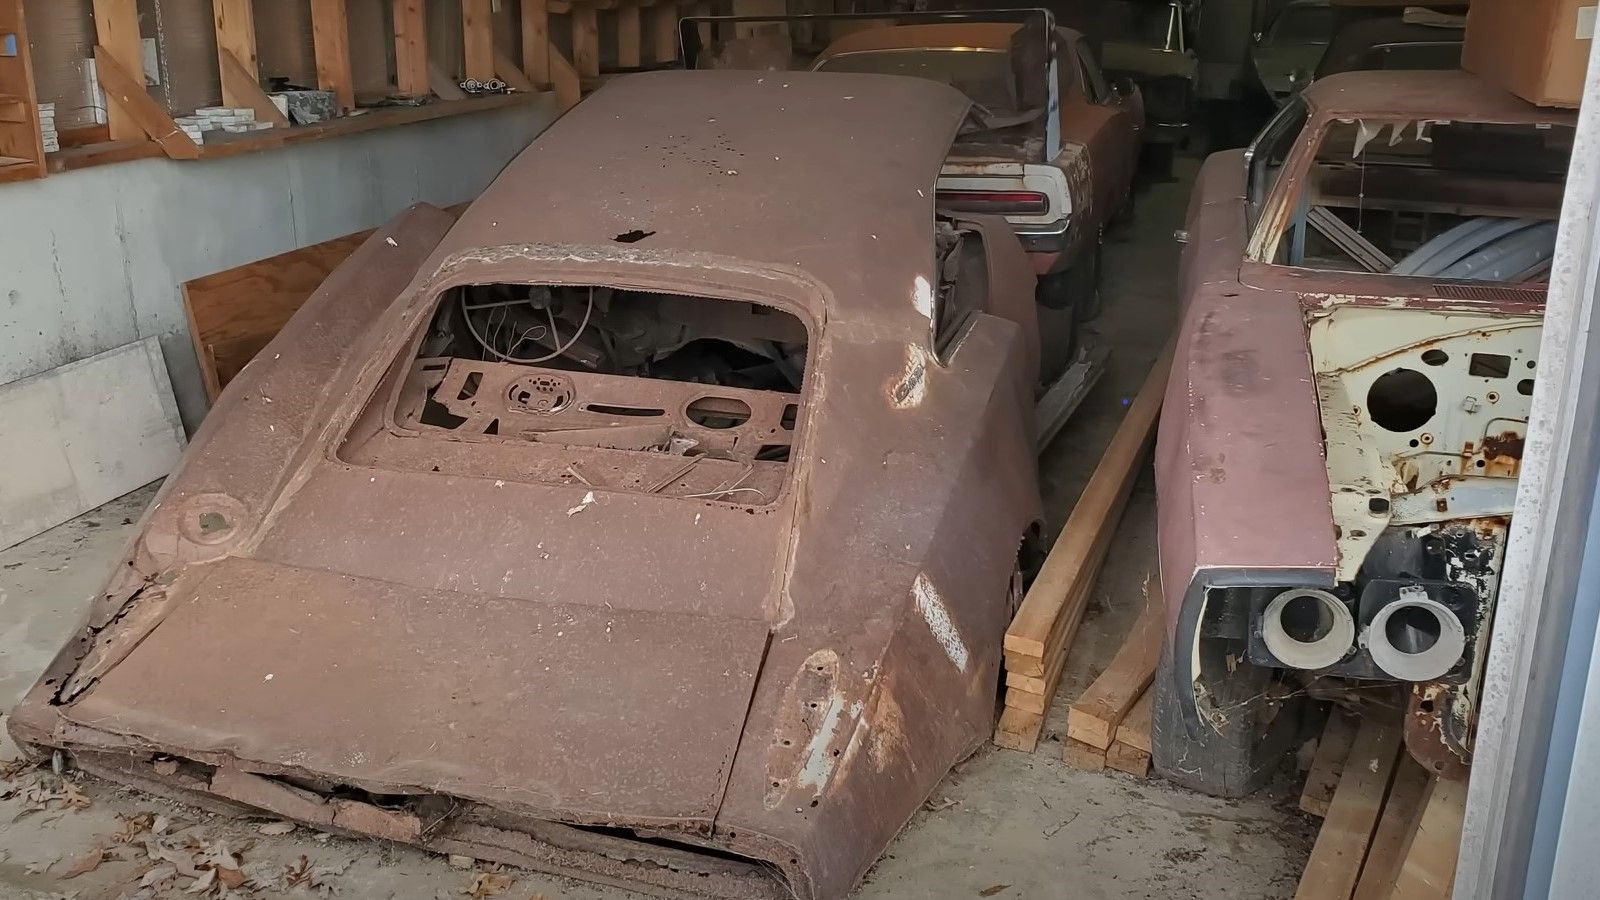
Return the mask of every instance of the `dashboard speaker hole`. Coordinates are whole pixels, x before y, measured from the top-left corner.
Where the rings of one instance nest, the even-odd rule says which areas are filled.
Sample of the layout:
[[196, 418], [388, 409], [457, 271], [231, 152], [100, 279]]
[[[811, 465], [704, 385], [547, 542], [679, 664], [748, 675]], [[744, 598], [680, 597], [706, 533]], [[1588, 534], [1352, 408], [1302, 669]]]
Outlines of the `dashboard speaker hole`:
[[1437, 391], [1432, 381], [1425, 375], [1413, 369], [1399, 368], [1390, 371], [1379, 377], [1369, 389], [1366, 400], [1368, 412], [1375, 423], [1388, 431], [1402, 433], [1414, 431], [1427, 424], [1436, 413], [1438, 401]]

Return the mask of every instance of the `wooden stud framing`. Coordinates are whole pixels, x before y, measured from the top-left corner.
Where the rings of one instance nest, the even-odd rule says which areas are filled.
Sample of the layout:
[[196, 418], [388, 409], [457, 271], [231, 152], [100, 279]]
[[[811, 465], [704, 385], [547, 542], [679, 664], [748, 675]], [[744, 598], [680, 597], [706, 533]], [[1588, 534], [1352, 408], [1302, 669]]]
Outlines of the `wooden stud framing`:
[[350, 32], [347, 14], [347, 0], [311, 0], [311, 9], [315, 55], [319, 88], [336, 94], [341, 109], [348, 112], [355, 108], [354, 80], [350, 51]]
[[[213, 0], [215, 30], [219, 57], [230, 52], [252, 79], [259, 79], [256, 30], [251, 0]], [[230, 94], [230, 86], [224, 76], [223, 98], [225, 105], [244, 106], [250, 105], [237, 96]]]
[[[142, 46], [136, 0], [94, 0], [93, 7], [96, 27], [97, 59], [102, 51], [107, 58], [114, 59], [126, 72], [142, 72]], [[109, 103], [108, 116], [110, 139], [114, 141], [139, 140], [148, 137], [140, 124], [125, 107]]]
[[672, 62], [678, 58], [679, 44], [678, 27], [680, 16], [675, 2], [660, 2], [654, 7], [653, 54], [655, 61], [663, 63]]
[[490, 0], [461, 0], [464, 60], [464, 73], [466, 78], [483, 82], [491, 80], [495, 77], [493, 27], [493, 14]]
[[124, 67], [107, 48], [97, 47], [95, 53], [96, 65], [101, 85], [112, 108], [121, 110], [128, 120], [137, 124], [141, 135], [157, 142], [168, 156], [175, 159], [191, 159], [200, 157], [200, 147], [178, 127], [164, 108], [150, 97], [145, 87], [141, 68], [135, 70], [141, 75], [135, 75]]
[[395, 37], [396, 79], [399, 93], [409, 96], [424, 96], [430, 93], [425, 0], [394, 0], [393, 16]]
[[523, 69], [530, 82], [542, 87], [551, 84], [549, 16], [546, 0], [522, 0], [521, 6]]
[[640, 67], [642, 63], [641, 54], [642, 30], [641, 12], [639, 6], [633, 3], [625, 3], [617, 8], [617, 28], [618, 68], [631, 69]]
[[581, 98], [581, 78], [572, 64], [558, 48], [553, 47], [549, 48], [549, 61], [552, 84], [560, 109], [564, 112], [575, 106]]
[[0, 54], [0, 182], [4, 182], [42, 177], [46, 172], [44, 147], [24, 9], [21, 0], [0, 0], [0, 36], [8, 45]]
[[573, 56], [572, 63], [580, 77], [594, 77], [599, 75], [599, 38], [597, 9], [592, 5], [586, 3], [573, 7], [571, 14]]

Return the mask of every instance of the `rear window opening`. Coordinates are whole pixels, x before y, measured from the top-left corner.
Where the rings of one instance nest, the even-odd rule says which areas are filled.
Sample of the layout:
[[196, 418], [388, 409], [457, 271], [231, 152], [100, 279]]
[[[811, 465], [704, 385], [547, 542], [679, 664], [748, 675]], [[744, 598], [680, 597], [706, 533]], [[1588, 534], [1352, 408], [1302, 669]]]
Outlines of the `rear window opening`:
[[[473, 463], [446, 453], [437, 471], [519, 478], [750, 505], [770, 504], [781, 492], [795, 440], [807, 363], [808, 331], [797, 316], [762, 303], [584, 285], [481, 284], [446, 290], [416, 348], [394, 404], [392, 425], [402, 433], [477, 445], [484, 458]], [[416, 454], [399, 446], [351, 453], [358, 461], [372, 453], [394, 460]]]
[[1333, 122], [1322, 141], [1286, 233], [1278, 244], [1274, 262], [1316, 269], [1403, 275], [1452, 280], [1539, 284], [1548, 280], [1572, 136], [1571, 127], [1423, 121], [1356, 120]]

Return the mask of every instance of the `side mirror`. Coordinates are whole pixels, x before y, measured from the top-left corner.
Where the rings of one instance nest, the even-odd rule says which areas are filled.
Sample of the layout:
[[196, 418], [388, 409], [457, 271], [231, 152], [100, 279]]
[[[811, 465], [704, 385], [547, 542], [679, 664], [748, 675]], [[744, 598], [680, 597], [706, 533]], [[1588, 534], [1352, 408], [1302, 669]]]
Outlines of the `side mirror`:
[[1138, 90], [1137, 83], [1129, 75], [1119, 75], [1111, 78], [1109, 86], [1114, 96], [1125, 99], [1133, 96]]

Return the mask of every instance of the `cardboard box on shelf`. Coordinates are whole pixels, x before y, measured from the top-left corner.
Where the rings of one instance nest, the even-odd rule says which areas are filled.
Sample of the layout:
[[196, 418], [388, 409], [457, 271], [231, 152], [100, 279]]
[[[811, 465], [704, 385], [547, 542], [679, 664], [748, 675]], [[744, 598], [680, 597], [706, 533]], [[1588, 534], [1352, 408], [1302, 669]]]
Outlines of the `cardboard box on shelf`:
[[1469, 9], [1462, 67], [1534, 103], [1545, 106], [1575, 107], [1580, 103], [1596, 22], [1597, 0], [1474, 0]]

